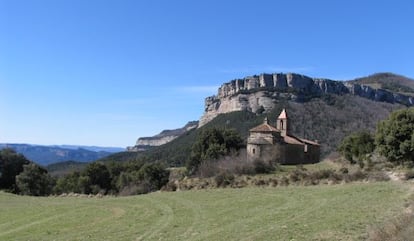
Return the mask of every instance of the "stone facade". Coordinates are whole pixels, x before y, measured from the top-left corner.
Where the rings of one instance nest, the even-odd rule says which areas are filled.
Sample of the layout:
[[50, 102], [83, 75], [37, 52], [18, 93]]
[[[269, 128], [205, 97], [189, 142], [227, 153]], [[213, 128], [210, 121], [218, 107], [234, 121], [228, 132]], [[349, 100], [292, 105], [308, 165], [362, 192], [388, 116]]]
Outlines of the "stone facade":
[[283, 110], [278, 118], [276, 127], [271, 126], [266, 118], [263, 124], [256, 127], [250, 130], [250, 134], [247, 143], [247, 152], [248, 160], [252, 161], [259, 160], [270, 163], [291, 164], [303, 164], [319, 162], [320, 154], [320, 145], [316, 142], [293, 136], [289, 132], [289, 124], [286, 110]]

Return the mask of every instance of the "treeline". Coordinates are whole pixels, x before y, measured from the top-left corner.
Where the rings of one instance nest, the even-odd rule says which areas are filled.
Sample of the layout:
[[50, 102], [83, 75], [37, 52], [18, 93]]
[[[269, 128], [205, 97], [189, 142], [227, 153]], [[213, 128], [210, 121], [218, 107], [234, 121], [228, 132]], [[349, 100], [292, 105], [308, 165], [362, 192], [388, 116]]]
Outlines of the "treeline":
[[4, 149], [0, 151], [0, 189], [19, 194], [39, 196], [49, 195], [52, 191], [55, 181], [47, 172], [47, 170], [29, 161], [22, 155], [17, 153], [11, 149]]
[[[59, 177], [52, 177], [46, 169], [30, 161], [20, 154], [11, 149], [2, 149], [0, 153], [0, 189], [18, 194], [40, 196], [67, 193], [129, 195], [142, 194], [159, 190], [169, 182], [169, 177], [170, 173], [167, 167], [163, 163], [154, 161], [144, 156], [142, 156], [126, 161], [118, 161], [94, 162], [87, 164], [83, 170], [79, 171], [75, 171]], [[234, 155], [244, 146], [243, 140], [236, 130], [230, 129], [210, 128], [202, 130], [196, 137], [194, 143], [190, 147], [191, 155], [185, 166], [187, 170], [186, 175], [197, 175], [201, 172], [205, 173], [207, 169], [214, 175], [219, 174], [217, 167], [220, 162], [218, 160], [225, 156]], [[239, 162], [238, 158], [233, 160]]]
[[338, 149], [343, 156], [352, 164], [358, 164], [362, 167], [373, 164], [373, 155], [376, 153], [385, 158], [390, 163], [397, 166], [403, 166], [414, 167], [414, 108], [407, 108], [409, 109], [399, 110], [394, 112], [385, 120], [379, 122], [374, 134], [364, 131], [354, 133], [344, 138]]
[[114, 194], [127, 195], [142, 194], [158, 190], [168, 182], [169, 178], [169, 171], [161, 163], [144, 163], [143, 161], [135, 160], [136, 161], [120, 162], [111, 162], [106, 164], [99, 162], [90, 163], [82, 172], [74, 172], [58, 179], [55, 186], [54, 191], [55, 194], [74, 192], [74, 193], [95, 194], [99, 193], [104, 194]]
[[44, 196], [54, 194], [68, 193], [97, 194], [112, 194], [129, 195], [146, 193], [158, 190], [168, 182], [169, 172], [161, 163], [146, 163], [142, 160], [136, 160], [125, 162], [111, 162], [107, 163], [95, 162], [88, 164], [83, 171], [76, 171], [62, 177], [56, 178], [51, 176], [46, 169], [28, 160], [22, 155], [17, 153], [11, 149], [4, 149], [0, 151], [0, 189], [17, 194], [39, 196]]

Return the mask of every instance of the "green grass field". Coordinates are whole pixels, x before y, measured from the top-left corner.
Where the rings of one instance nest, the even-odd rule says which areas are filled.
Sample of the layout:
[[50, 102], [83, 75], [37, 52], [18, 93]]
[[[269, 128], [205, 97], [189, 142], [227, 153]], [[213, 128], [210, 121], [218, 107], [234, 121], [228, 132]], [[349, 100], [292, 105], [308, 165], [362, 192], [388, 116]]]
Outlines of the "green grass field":
[[179, 192], [154, 193], [147, 195], [124, 197], [87, 198], [83, 197], [34, 197], [18, 196], [0, 192], [0, 240], [360, 240], [366, 238], [368, 227], [382, 222], [395, 215], [401, 213], [409, 195], [409, 188], [405, 185], [389, 182], [359, 183], [327, 186], [289, 187], [267, 188], [223, 189]]

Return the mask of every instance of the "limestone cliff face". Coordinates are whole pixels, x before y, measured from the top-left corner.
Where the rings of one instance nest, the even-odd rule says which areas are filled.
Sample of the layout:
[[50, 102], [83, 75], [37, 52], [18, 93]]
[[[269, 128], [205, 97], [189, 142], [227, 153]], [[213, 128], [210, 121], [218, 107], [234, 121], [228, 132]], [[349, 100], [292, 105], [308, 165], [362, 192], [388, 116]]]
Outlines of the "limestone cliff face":
[[312, 78], [302, 75], [290, 73], [286, 74], [280, 73], [274, 74], [263, 74], [234, 80], [224, 84], [218, 89], [217, 95], [205, 98], [205, 111], [199, 122], [200, 127], [207, 123], [220, 114], [235, 111], [247, 110], [253, 112], [261, 112], [269, 110], [273, 108], [275, 103], [282, 100], [290, 100], [300, 102], [312, 97], [322, 96], [324, 94], [335, 94], [339, 95], [350, 94], [366, 98], [377, 101], [402, 104], [408, 106], [414, 106], [414, 97], [378, 88], [378, 90], [367, 85], [360, 84], [354, 81], [336, 81], [328, 79]]
[[150, 137], [139, 137], [135, 145], [136, 146], [128, 147], [127, 146], [127, 151], [134, 151], [132, 152], [140, 151], [144, 151], [152, 147], [159, 146], [167, 143], [173, 140], [189, 131], [198, 127], [198, 121], [192, 121], [187, 123], [184, 127], [172, 130], [165, 130], [158, 134], [154, 136]]

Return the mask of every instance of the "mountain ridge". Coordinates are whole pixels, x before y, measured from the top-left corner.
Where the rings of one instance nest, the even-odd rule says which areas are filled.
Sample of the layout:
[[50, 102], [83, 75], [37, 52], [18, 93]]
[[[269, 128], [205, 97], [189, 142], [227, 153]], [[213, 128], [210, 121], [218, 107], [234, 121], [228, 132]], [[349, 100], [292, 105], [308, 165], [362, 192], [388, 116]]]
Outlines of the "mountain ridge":
[[[61, 145], [63, 146], [55, 145], [50, 146], [46, 145], [27, 144], [5, 143], [0, 143], [0, 149], [9, 148], [14, 149], [18, 153], [23, 154], [27, 158], [32, 161], [45, 166], [54, 163], [66, 161], [91, 162], [102, 158], [110, 155], [118, 151], [118, 148], [98, 147], [90, 146]], [[95, 151], [87, 149], [86, 148], [98, 149], [99, 151]], [[103, 150], [114, 150], [112, 151], [102, 151]], [[68, 148], [63, 148], [65, 146]]]
[[[205, 110], [203, 115], [200, 119], [199, 127], [204, 125], [216, 117], [217, 115], [234, 111], [241, 111], [246, 110], [256, 113], [268, 111], [274, 107], [276, 103], [282, 99], [298, 102], [304, 102], [310, 99], [328, 94], [344, 95], [347, 94], [364, 98], [380, 102], [385, 102], [393, 104], [401, 104], [407, 106], [414, 106], [414, 87], [409, 86], [405, 83], [414, 83], [413, 80], [402, 76], [389, 73], [379, 73], [366, 77], [359, 78], [348, 81], [339, 81], [323, 78], [312, 78], [304, 75], [292, 73], [282, 73], [264, 74], [249, 76], [242, 79], [236, 79], [221, 85], [216, 95], [205, 98]], [[371, 84], [378, 82], [377, 88]]]
[[189, 121], [185, 126], [180, 128], [169, 130], [164, 130], [162, 131], [158, 134], [154, 136], [150, 137], [139, 137], [134, 146], [127, 147], [127, 151], [133, 152], [144, 151], [150, 149], [150, 148], [162, 145], [172, 141], [178, 137], [193, 129], [198, 127], [198, 121]]

